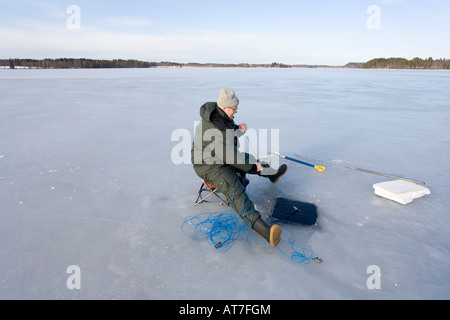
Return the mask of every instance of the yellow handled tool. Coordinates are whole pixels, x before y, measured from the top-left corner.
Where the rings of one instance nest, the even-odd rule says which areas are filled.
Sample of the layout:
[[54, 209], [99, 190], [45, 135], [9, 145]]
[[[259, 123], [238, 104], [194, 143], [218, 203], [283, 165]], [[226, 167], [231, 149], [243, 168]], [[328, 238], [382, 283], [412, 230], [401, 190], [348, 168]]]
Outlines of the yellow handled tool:
[[304, 165], [309, 166], [314, 168], [320, 172], [324, 172], [326, 169], [325, 167], [321, 166], [319, 166], [302, 161], [298, 160], [297, 159], [286, 156], [274, 151], [273, 153], [281, 157], [281, 158], [296, 162]]

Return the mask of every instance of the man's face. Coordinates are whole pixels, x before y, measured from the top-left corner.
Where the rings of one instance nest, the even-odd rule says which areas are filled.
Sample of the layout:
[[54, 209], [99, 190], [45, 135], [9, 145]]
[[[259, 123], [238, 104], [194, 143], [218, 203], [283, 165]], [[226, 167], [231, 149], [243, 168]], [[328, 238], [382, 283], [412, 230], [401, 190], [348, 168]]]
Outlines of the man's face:
[[238, 107], [235, 107], [231, 108], [225, 108], [223, 109], [224, 111], [231, 120], [232, 120], [234, 119], [234, 115], [238, 112]]

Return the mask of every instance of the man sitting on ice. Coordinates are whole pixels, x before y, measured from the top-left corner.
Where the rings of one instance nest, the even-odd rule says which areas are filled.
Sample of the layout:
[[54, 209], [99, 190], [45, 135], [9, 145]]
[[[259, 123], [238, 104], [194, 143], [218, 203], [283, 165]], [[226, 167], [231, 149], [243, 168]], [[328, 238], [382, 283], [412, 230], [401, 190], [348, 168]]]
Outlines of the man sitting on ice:
[[281, 239], [281, 227], [274, 225], [270, 226], [265, 223], [246, 193], [246, 174], [256, 174], [269, 178], [274, 184], [287, 170], [287, 165], [282, 165], [274, 175], [263, 175], [263, 166], [254, 156], [238, 150], [238, 137], [242, 136], [247, 130], [247, 125], [243, 123], [236, 125], [234, 121], [234, 116], [238, 111], [239, 100], [232, 89], [221, 89], [217, 102], [207, 102], [200, 108], [201, 122], [196, 129], [191, 154], [192, 161], [195, 171], [200, 178], [216, 187], [218, 191], [224, 194], [232, 205], [232, 209], [239, 214], [247, 226], [251, 227], [274, 247], [278, 245]]

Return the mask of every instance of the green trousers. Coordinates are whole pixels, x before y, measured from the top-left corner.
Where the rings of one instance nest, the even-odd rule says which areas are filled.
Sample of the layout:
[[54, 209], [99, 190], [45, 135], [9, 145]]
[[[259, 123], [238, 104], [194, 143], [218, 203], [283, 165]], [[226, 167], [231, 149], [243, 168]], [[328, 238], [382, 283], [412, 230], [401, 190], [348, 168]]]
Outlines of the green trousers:
[[222, 166], [217, 169], [207, 174], [201, 178], [216, 187], [218, 191], [224, 194], [227, 198], [231, 205], [233, 210], [242, 218], [247, 226], [252, 227], [254, 223], [261, 215], [254, 207], [246, 192], [246, 188], [241, 183], [237, 174], [239, 170], [231, 166]]

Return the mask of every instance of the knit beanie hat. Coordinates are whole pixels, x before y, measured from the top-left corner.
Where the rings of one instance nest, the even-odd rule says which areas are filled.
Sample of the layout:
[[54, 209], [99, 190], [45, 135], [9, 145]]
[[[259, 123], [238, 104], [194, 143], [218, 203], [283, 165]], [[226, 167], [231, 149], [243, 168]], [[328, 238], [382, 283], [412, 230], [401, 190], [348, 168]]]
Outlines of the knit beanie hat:
[[217, 103], [219, 107], [224, 108], [230, 108], [237, 107], [239, 104], [239, 100], [236, 96], [234, 91], [230, 89], [226, 88], [225, 88], [220, 91], [219, 97]]

